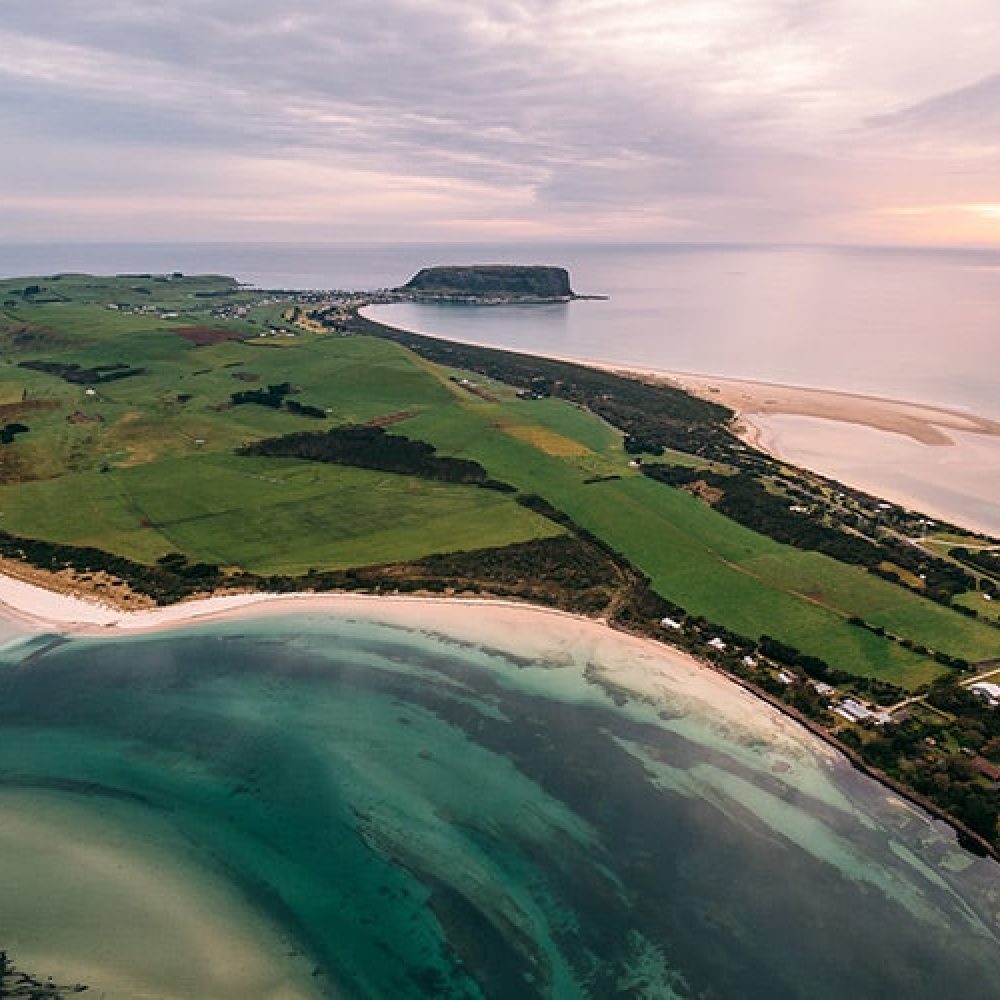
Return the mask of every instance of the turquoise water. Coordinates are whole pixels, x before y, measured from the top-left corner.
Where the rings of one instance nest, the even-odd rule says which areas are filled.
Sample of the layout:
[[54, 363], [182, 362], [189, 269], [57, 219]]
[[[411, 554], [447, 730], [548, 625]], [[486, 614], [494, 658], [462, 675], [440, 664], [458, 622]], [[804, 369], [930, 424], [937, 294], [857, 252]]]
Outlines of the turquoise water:
[[[82, 830], [87, 815], [173, 852], [198, 883], [225, 885], [273, 934], [273, 952], [309, 969], [309, 987], [322, 995], [393, 997], [538, 997], [683, 996], [714, 997], [993, 997], [1000, 977], [1000, 867], [961, 853], [948, 831], [900, 804], [795, 730], [779, 748], [744, 711], [666, 693], [652, 703], [609, 696], [587, 651], [560, 665], [376, 622], [299, 614], [126, 639], [16, 638], [0, 652], [0, 836], [6, 801], [72, 809]], [[16, 870], [0, 862], [0, 902], [0, 944], [16, 957], [43, 955], [50, 873], [28, 860]], [[74, 929], [75, 947], [92, 952], [120, 932], [116, 908], [97, 899], [87, 921]], [[159, 877], [166, 887], [171, 869], [161, 856]]]

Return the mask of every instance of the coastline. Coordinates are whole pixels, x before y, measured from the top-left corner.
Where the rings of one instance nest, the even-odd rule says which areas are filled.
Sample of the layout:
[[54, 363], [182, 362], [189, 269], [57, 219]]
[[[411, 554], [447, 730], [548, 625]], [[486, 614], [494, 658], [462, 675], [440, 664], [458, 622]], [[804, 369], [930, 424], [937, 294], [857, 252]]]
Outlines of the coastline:
[[871, 429], [904, 436], [928, 447], [955, 447], [956, 439], [949, 431], [1000, 438], [1000, 421], [951, 408], [838, 390], [813, 388], [760, 381], [675, 372], [633, 371], [643, 377], [662, 377], [699, 397], [723, 404], [736, 412], [745, 425], [742, 436], [754, 447], [767, 449], [766, 430], [754, 417], [784, 416], [808, 417], [863, 426]]
[[[776, 832], [852, 878], [854, 853], [829, 845], [822, 824], [797, 826], [785, 812], [783, 802], [810, 795], [823, 808], [850, 814], [861, 804], [878, 804], [874, 829], [882, 839], [905, 834], [907, 842], [935, 845], [927, 855], [929, 864], [966, 864], [950, 831], [935, 821], [943, 818], [889, 782], [861, 787], [845, 765], [856, 763], [786, 709], [708, 665], [654, 641], [614, 630], [594, 619], [513, 602], [346, 595], [260, 596], [264, 604], [222, 607], [204, 600], [183, 605], [186, 623], [231, 622], [231, 629], [211, 632], [214, 640], [269, 638], [273, 643], [287, 623], [241, 622], [260, 613], [318, 615], [288, 620], [308, 644], [313, 626], [321, 636], [337, 636], [317, 616], [329, 610], [351, 630], [373, 623], [420, 632], [415, 641], [453, 644], [457, 655], [508, 654], [504, 667], [515, 690], [560, 692], [567, 703], [615, 700], [632, 720], [659, 717], [671, 728], [712, 748], [721, 740], [735, 765], [752, 769], [765, 795], [781, 808], [758, 813]], [[71, 981], [79, 978], [112, 995], [133, 995], [154, 974], [164, 996], [310, 996], [310, 952], [269, 925], [267, 912], [255, 913], [203, 856], [192, 854], [157, 816], [147, 817], [124, 799], [96, 813], [62, 795], [13, 790], [2, 801], [9, 861], [3, 874], [7, 884], [26, 887], [7, 904], [25, 928], [15, 953], [23, 963]], [[129, 916], [101, 965], [94, 964], [86, 912], [95, 908]], [[111, 627], [76, 625], [75, 635], [138, 636], [173, 626], [163, 616], [121, 612], [125, 621]], [[59, 900], [59, 935], [45, 936], [45, 918], [32, 905], [40, 884]], [[170, 943], [171, 962], [153, 965], [145, 931], [154, 918], [164, 924], [159, 939]], [[71, 866], [84, 861], [84, 894], [56, 891], [79, 877]], [[708, 786], [740, 799], [742, 788], [712, 784], [712, 765], [705, 765]], [[871, 884], [892, 893], [892, 884], [872, 877]], [[533, 656], [530, 664], [508, 655], [519, 651]], [[211, 961], [192, 961], [202, 950]], [[64, 614], [85, 611], [67, 604]], [[663, 760], [669, 780], [670, 756]]]
[[[613, 696], [615, 691], [655, 704], [668, 692], [717, 708], [724, 703], [730, 717], [752, 718], [759, 737], [761, 730], [776, 753], [792, 753], [808, 735], [812, 754], [833, 766], [839, 761], [856, 769], [928, 816], [928, 821], [942, 821], [954, 831], [961, 847], [1000, 862], [1000, 852], [937, 804], [870, 765], [832, 733], [787, 704], [709, 662], [658, 639], [586, 615], [507, 599], [378, 594], [300, 592], [292, 594], [253, 593], [209, 595], [154, 609], [134, 611], [64, 593], [59, 593], [0, 574], [0, 614], [36, 634], [51, 632], [84, 638], [154, 635], [173, 630], [293, 614], [330, 614], [349, 620], [372, 621], [535, 659], [553, 668], [572, 663], [565, 626], [572, 623], [574, 648], [585, 645], [593, 672], [589, 677]], [[525, 614], [535, 616], [531, 628], [523, 628]]]
[[1000, 479], [1000, 421], [955, 409], [867, 395], [746, 380], [679, 373], [630, 372], [634, 375], [679, 387], [703, 399], [720, 403], [734, 410], [733, 432], [752, 448], [912, 510], [984, 535], [1000, 538], [1000, 508], [995, 485]]
[[[102, 602], [55, 591], [0, 574], [0, 615], [16, 622], [31, 634], [55, 633], [77, 638], [116, 638], [150, 636], [176, 630], [292, 615], [326, 614], [354, 620], [371, 620], [536, 659], [550, 666], [563, 666], [571, 662], [567, 626], [572, 625], [574, 645], [585, 644], [594, 673], [592, 678], [610, 691], [656, 702], [668, 687], [698, 701], [729, 702], [737, 715], [750, 712], [755, 726], [765, 728], [777, 751], [807, 731], [821, 740], [813, 749], [828, 760], [858, 765], [834, 738], [795, 710], [704, 660], [659, 639], [582, 614], [511, 599], [353, 593], [253, 593], [210, 595], [147, 610], [127, 610]], [[524, 616], [531, 616], [531, 627], [524, 628]], [[925, 804], [907, 796], [916, 806]]]
[[836, 389], [794, 385], [768, 381], [655, 368], [605, 359], [509, 348], [395, 326], [369, 315], [363, 306], [357, 312], [365, 320], [411, 335], [586, 367], [625, 377], [682, 389], [699, 398], [726, 406], [734, 412], [733, 433], [753, 449], [944, 522], [993, 537], [1000, 537], [1000, 506], [993, 483], [1000, 478], [1000, 420], [959, 408]]
[[927, 446], [953, 446], [955, 442], [948, 432], [962, 432], [1000, 438], [1000, 421], [955, 408], [848, 391], [649, 367], [599, 358], [586, 358], [533, 350], [528, 351], [398, 327], [367, 315], [365, 306], [357, 313], [369, 321], [413, 335], [588, 367], [627, 377], [665, 383], [734, 410], [746, 424], [741, 433], [749, 444], [758, 448], [757, 436], [760, 432], [752, 417], [778, 415], [807, 416], [863, 426], [908, 437]]
[[[461, 617], [469, 642], [515, 653], [523, 642], [534, 658], [538, 659], [538, 635], [554, 622], [572, 623], [571, 631], [592, 636], [595, 646], [606, 641], [632, 650], [634, 662], [612, 672], [598, 668], [593, 677], [613, 697], [616, 691], [656, 702], [658, 695], [656, 671], [645, 669], [647, 659], [668, 660], [671, 673], [683, 673], [704, 702], [712, 700], [703, 693], [711, 689], [719, 702], [739, 697], [739, 713], [756, 726], [771, 726], [774, 739], [791, 731], [802, 737], [807, 731], [820, 739], [819, 745], [956, 830], [962, 843], [998, 858], [992, 847], [932, 802], [870, 767], [831, 733], [788, 706], [714, 664], [670, 646], [660, 636], [614, 626], [603, 620], [509, 599], [340, 593], [220, 593], [198, 596], [164, 608], [129, 610], [125, 595], [108, 593], [83, 600], [73, 580], [48, 578], [46, 582], [59, 584], [62, 593], [4, 575], [0, 564], [0, 607], [29, 629], [83, 636], [130, 636], [284, 614], [324, 614], [383, 622], [418, 631], [455, 635]], [[947, 434], [973, 433], [1000, 440], [1000, 423], [957, 411], [861, 395], [740, 380], [625, 368], [616, 364], [560, 358], [568, 362], [655, 382], [659, 379], [735, 409], [739, 417], [790, 414], [858, 425], [911, 438], [918, 446], [946, 450], [957, 445]], [[559, 643], [541, 658], [559, 665]], [[523, 628], [525, 614], [537, 615], [530, 628]], [[101, 600], [101, 595], [118, 599], [118, 606]], [[721, 397], [727, 384], [733, 402]]]
[[[30, 635], [56, 634], [80, 638], [118, 638], [151, 636], [192, 628], [298, 615], [327, 615], [348, 620], [373, 621], [535, 660], [549, 667], [568, 666], [584, 648], [590, 678], [609, 691], [656, 703], [668, 692], [715, 706], [726, 704], [734, 716], [753, 720], [754, 728], [763, 729], [776, 750], [787, 749], [804, 734], [800, 717], [708, 662], [656, 638], [610, 624], [605, 619], [511, 599], [344, 592], [248, 593], [207, 595], [159, 608], [135, 611], [45, 588], [0, 574], [0, 617], [16, 622]], [[846, 759], [837, 742], [827, 739], [812, 748], [830, 762]]]

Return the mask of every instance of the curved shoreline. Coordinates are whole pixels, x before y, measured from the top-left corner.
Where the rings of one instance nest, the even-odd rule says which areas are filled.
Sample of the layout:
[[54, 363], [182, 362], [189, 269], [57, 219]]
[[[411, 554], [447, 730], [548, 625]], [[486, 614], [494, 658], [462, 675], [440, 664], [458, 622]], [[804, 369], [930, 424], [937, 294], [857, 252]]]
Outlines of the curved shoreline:
[[[960, 846], [1000, 863], [1000, 851], [934, 802], [873, 767], [821, 725], [761, 689], [700, 658], [656, 638], [577, 613], [506, 599], [348, 593], [299, 592], [291, 594], [251, 593], [207, 596], [145, 611], [120, 610], [108, 604], [47, 590], [0, 574], [0, 613], [39, 635], [49, 630], [78, 637], [116, 637], [150, 635], [188, 627], [298, 613], [335, 613], [345, 618], [366, 618], [461, 639], [454, 612], [479, 611], [474, 633], [476, 642], [517, 654], [523, 648], [535, 653], [546, 621], [581, 625], [593, 631], [595, 645], [602, 641], [634, 643], [634, 663], [603, 673], [596, 682], [639, 698], [655, 699], [659, 693], [658, 672], [645, 670], [650, 656], [670, 663], [671, 683], [681, 683], [700, 697], [744, 697], [746, 709], [754, 709], [757, 724], [765, 721], [756, 710], [765, 705], [772, 711], [771, 734], [776, 741], [781, 735], [780, 719], [818, 739], [832, 759], [839, 759], [923, 811], [929, 818], [946, 823], [955, 833]], [[521, 632], [505, 619], [511, 616], [539, 615], [541, 628]]]
[[[1000, 508], [982, 490], [983, 452], [987, 452], [985, 468], [1000, 473], [1000, 420], [953, 407], [835, 389], [653, 368], [602, 359], [576, 357], [483, 343], [396, 326], [368, 315], [366, 306], [357, 311], [366, 320], [409, 335], [424, 336], [456, 344], [589, 367], [623, 377], [678, 388], [704, 400], [725, 406], [734, 412], [732, 431], [751, 448], [867, 493], [977, 533], [1000, 537]], [[807, 458], [800, 455], [786, 433], [770, 424], [773, 417], [822, 421], [843, 435], [868, 431], [887, 435], [875, 461], [876, 472], [865, 476], [844, 465], [859, 452], [854, 442], [845, 442], [823, 454]], [[909, 475], [913, 468], [924, 468], [920, 458], [901, 464], [893, 455], [895, 442], [932, 449], [926, 456], [929, 464], [948, 458], [947, 495], [941, 488], [945, 481], [933, 475], [904, 486], [895, 481], [901, 471]], [[956, 477], [950, 474], [965, 469], [974, 473]], [[801, 433], [797, 435], [816, 441], [818, 435]]]
[[[131, 612], [97, 601], [90, 601], [68, 594], [54, 594], [42, 587], [0, 575], [0, 609], [4, 608], [29, 629], [54, 630], [81, 636], [137, 635], [262, 615], [330, 610], [344, 616], [352, 607], [360, 617], [374, 608], [434, 609], [429, 618], [445, 609], [478, 609], [477, 636], [490, 610], [555, 616], [597, 629], [619, 641], [626, 639], [700, 676], [703, 681], [711, 678], [731, 692], [741, 691], [759, 707], [761, 702], [819, 739], [856, 768], [956, 830], [965, 846], [972, 844], [999, 861], [1000, 856], [994, 848], [938, 806], [868, 765], [824, 728], [805, 718], [789, 706], [712, 664], [672, 647], [660, 639], [611, 626], [601, 620], [522, 602], [498, 599], [426, 597], [353, 593], [323, 594], [304, 592], [293, 594], [244, 593], [219, 594], [155, 609]], [[856, 405], [860, 401], [904, 409], [906, 419], [922, 421], [932, 430], [941, 426], [1000, 437], [1000, 424], [954, 411], [853, 394], [803, 389], [740, 380], [636, 370], [613, 364], [558, 357], [557, 359], [649, 380], [662, 379], [684, 386], [683, 380], [702, 380], [710, 384], [708, 398], [723, 403], [711, 386], [722, 381], [735, 386], [735, 392], [746, 394], [752, 385], [771, 395], [781, 388], [811, 398], [834, 399], [844, 405]], [[641, 697], [648, 693], [648, 679], [639, 668], [612, 683]], [[509, 629], [495, 642], [497, 648], [509, 649], [520, 640], [515, 629]]]
[[[585, 358], [483, 343], [397, 326], [367, 314], [367, 307], [361, 307], [358, 314], [371, 321], [406, 333], [434, 338], [468, 346], [485, 348], [590, 367], [626, 377], [665, 382], [702, 398], [727, 406], [743, 418], [752, 414], [812, 416], [904, 435], [920, 443], [933, 446], [951, 446], [955, 441], [946, 434], [949, 430], [1000, 438], [1000, 420], [942, 405], [910, 401], [879, 395], [761, 380], [655, 368], [607, 359]], [[756, 447], [751, 426], [746, 441]]]

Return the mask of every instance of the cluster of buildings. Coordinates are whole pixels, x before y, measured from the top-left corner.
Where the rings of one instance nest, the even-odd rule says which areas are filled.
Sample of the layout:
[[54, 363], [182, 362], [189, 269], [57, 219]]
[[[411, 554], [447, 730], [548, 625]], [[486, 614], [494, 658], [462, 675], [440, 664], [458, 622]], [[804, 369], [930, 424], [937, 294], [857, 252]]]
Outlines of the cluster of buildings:
[[847, 696], [833, 709], [834, 713], [852, 723], [862, 723], [869, 722], [879, 726], [885, 725], [893, 721], [890, 713], [885, 711], [875, 711], [856, 699]]
[[[890, 724], [894, 721], [891, 713], [868, 705], [854, 697], [843, 697], [835, 704], [829, 706], [832, 712], [846, 721], [856, 724], [868, 723], [878, 726]], [[837, 697], [839, 691], [833, 686], [817, 679], [808, 679], [807, 683], [813, 688], [820, 697], [833, 700]], [[780, 684], [789, 687], [800, 682], [802, 677], [787, 668], [782, 668], [777, 671], [776, 678]], [[666, 615], [658, 621], [662, 628], [677, 632], [684, 632], [684, 623]], [[727, 649], [727, 644], [720, 636], [707, 639], [705, 644], [714, 651], [720, 653]], [[758, 667], [758, 658], [748, 654], [741, 658], [742, 665], [752, 669]], [[990, 697], [996, 699], [995, 703], [1000, 704], [1000, 686], [989, 684], [978, 686], [990, 689]]]

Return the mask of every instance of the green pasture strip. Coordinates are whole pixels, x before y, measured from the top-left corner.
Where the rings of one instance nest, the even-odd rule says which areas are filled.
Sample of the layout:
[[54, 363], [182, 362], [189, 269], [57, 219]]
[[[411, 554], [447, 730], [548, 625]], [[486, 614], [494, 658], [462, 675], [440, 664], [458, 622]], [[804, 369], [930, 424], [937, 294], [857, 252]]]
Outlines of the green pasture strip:
[[0, 524], [6, 531], [70, 544], [91, 545], [148, 563], [170, 551], [183, 551], [191, 559], [238, 565], [253, 572], [299, 574], [311, 568], [334, 568], [418, 559], [431, 553], [474, 550], [560, 534], [562, 529], [516, 504], [509, 496], [478, 488], [428, 482], [405, 476], [284, 459], [259, 459], [222, 453], [162, 461], [107, 473], [90, 473], [0, 488]]
[[[629, 466], [619, 432], [583, 408], [556, 399], [519, 400], [512, 389], [478, 375], [434, 366], [387, 340], [298, 332], [294, 338], [259, 338], [195, 348], [169, 329], [179, 325], [233, 326], [209, 315], [214, 307], [244, 295], [197, 299], [194, 292], [232, 289], [222, 278], [186, 279], [180, 282], [72, 277], [55, 283], [74, 302], [37, 305], [17, 300], [4, 316], [57, 332], [60, 342], [26, 349], [0, 365], [0, 402], [46, 401], [55, 405], [28, 413], [22, 421], [32, 428], [3, 454], [20, 477], [44, 477], [40, 481], [0, 483], [0, 526], [23, 534], [100, 547], [147, 561], [175, 548], [196, 559], [238, 564], [259, 572], [292, 572], [415, 558], [432, 552], [477, 548], [540, 537], [558, 529], [499, 494], [379, 473], [286, 460], [239, 458], [231, 451], [254, 439], [341, 424], [389, 420], [388, 430], [434, 443], [443, 454], [476, 459], [495, 477], [546, 498], [644, 569], [660, 593], [695, 613], [753, 637], [764, 632], [849, 671], [916, 687], [946, 668], [845, 621], [851, 614], [933, 649], [974, 660], [1000, 655], [1000, 632], [824, 556], [780, 545], [731, 521], [682, 491], [650, 481]], [[11, 363], [29, 357], [94, 366], [122, 361], [147, 373], [86, 388]], [[290, 382], [297, 401], [328, 411], [329, 420], [315, 420], [253, 404], [229, 406], [232, 392]], [[126, 294], [181, 314], [176, 321], [106, 309], [100, 304]], [[32, 278], [0, 284], [0, 300], [25, 287]], [[478, 396], [452, 379], [467, 378], [493, 399]], [[151, 288], [150, 297], [130, 291], [132, 285]]]
[[[627, 456], [618, 451], [580, 458], [554, 458], [525, 443], [495, 430], [505, 407], [467, 404], [463, 421], [437, 411], [419, 416], [400, 427], [406, 433], [432, 441], [446, 452], [480, 460], [495, 476], [542, 495], [617, 548], [650, 575], [658, 592], [696, 613], [747, 635], [767, 633], [854, 673], [875, 676], [913, 687], [943, 673], [939, 664], [848, 624], [846, 618], [855, 614], [930, 647], [972, 659], [995, 654], [999, 644], [996, 632], [829, 557], [780, 545], [729, 520], [691, 496], [641, 477], [627, 467]], [[583, 479], [599, 470], [621, 474], [621, 480], [584, 485]]]

